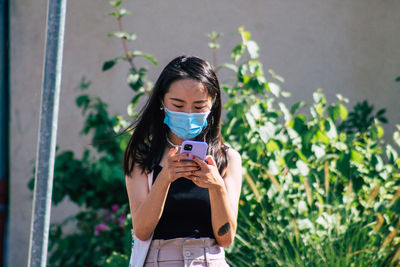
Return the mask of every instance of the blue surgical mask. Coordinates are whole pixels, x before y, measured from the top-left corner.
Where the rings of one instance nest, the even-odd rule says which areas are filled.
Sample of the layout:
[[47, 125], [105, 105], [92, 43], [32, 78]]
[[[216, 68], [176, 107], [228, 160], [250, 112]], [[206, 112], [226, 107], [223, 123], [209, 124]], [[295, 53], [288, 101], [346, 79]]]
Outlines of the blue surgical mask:
[[165, 116], [164, 123], [169, 126], [170, 130], [181, 139], [191, 139], [195, 137], [200, 134], [203, 128], [207, 126], [207, 118], [210, 112], [198, 113], [192, 113], [178, 112], [172, 111], [168, 109], [164, 106], [165, 112], [166, 112]]

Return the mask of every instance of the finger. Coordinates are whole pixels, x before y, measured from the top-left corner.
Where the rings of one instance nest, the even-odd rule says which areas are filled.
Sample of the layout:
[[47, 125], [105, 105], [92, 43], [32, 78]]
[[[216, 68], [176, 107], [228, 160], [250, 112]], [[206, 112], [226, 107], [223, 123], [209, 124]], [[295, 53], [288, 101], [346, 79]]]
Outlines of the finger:
[[217, 166], [217, 165], [213, 157], [214, 156], [208, 155], [205, 157], [205, 160], [208, 164], [213, 166]]
[[193, 182], [197, 184], [197, 183], [201, 181], [201, 178], [198, 176], [192, 175], [190, 175], [186, 178], [188, 178], [193, 181]]
[[192, 160], [195, 162], [199, 165], [201, 169], [207, 167], [207, 164], [205, 162], [198, 158], [194, 156], [193, 155]]
[[170, 168], [189, 168], [200, 169], [199, 165], [197, 163], [193, 161], [181, 160], [172, 159], [169, 163]]
[[183, 177], [186, 178], [190, 179], [191, 180], [196, 176], [194, 175], [193, 175], [192, 171], [186, 171], [188, 172], [176, 173], [176, 177], [179, 178]]
[[193, 173], [198, 170], [198, 166], [196, 165], [197, 166], [187, 167], [175, 167], [174, 170], [176, 173], [181, 173], [188, 172]]
[[190, 156], [190, 154], [188, 153], [178, 153], [174, 155], [169, 158], [173, 161], [179, 161]]
[[180, 161], [171, 163], [174, 165], [172, 166], [179, 167], [198, 167], [198, 164], [192, 160], [182, 160]]
[[177, 152], [178, 151], [178, 147], [174, 147], [170, 149], [168, 153], [169, 158], [170, 157], [174, 156]]

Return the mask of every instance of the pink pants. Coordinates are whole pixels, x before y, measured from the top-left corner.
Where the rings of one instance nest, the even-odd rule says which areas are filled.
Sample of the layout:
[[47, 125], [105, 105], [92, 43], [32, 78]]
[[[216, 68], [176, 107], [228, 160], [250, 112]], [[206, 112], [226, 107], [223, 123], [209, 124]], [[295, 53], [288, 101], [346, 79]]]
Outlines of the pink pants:
[[215, 239], [207, 238], [174, 238], [176, 239], [162, 240], [158, 239], [152, 240], [145, 262], [144, 267], [185, 267], [198, 266], [221, 267], [229, 267], [225, 260], [225, 254], [223, 248], [216, 243]]

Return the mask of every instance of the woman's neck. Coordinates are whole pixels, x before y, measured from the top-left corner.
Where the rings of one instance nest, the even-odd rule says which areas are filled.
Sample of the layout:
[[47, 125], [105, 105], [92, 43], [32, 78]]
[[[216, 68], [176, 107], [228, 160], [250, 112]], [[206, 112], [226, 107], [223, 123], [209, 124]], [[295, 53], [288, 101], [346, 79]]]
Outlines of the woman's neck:
[[173, 132], [169, 131], [167, 134], [167, 136], [170, 142], [174, 145], [182, 146], [181, 145], [184, 140], [185, 139], [182, 139], [175, 135]]

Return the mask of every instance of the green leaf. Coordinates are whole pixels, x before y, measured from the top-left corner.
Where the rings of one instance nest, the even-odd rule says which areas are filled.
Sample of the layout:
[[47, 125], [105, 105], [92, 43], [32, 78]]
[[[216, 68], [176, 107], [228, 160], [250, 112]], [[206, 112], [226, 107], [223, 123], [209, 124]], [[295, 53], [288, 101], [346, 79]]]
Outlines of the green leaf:
[[396, 144], [400, 147], [400, 131], [396, 131], [395, 133], [394, 131], [393, 138]]
[[340, 112], [340, 116], [342, 121], [346, 120], [348, 116], [348, 112], [346, 107], [344, 105], [340, 104], [337, 106], [339, 106]]
[[373, 139], [377, 139], [377, 138], [379, 139], [383, 137], [384, 133], [384, 131], [382, 127], [378, 125], [373, 125], [371, 128], [371, 138]]
[[256, 128], [256, 123], [254, 117], [249, 113], [245, 113], [245, 115], [247, 122], [252, 130], [255, 130]]
[[351, 153], [351, 160], [357, 163], [362, 164], [363, 162], [363, 155], [359, 152], [353, 149], [352, 148], [350, 155]]
[[274, 160], [269, 160], [268, 163], [268, 168], [269, 172], [273, 175], [278, 175], [279, 173], [279, 171]]
[[255, 120], [259, 120], [261, 117], [261, 112], [260, 108], [258, 104], [254, 104], [250, 107], [250, 111], [253, 116]]
[[377, 155], [372, 155], [371, 162], [372, 166], [374, 166], [376, 171], [378, 171], [378, 172], [382, 170], [384, 165], [383, 161], [381, 157]]
[[120, 61], [125, 59], [125, 57], [117, 57], [117, 58], [107, 61], [103, 64], [102, 71], [106, 71], [110, 69], [117, 63]]
[[397, 166], [397, 168], [400, 168], [400, 158], [397, 158], [395, 162], [396, 162]]
[[272, 152], [280, 150], [280, 148], [278, 144], [273, 140], [269, 140], [266, 146], [268, 152]]
[[294, 130], [295, 130], [301, 135], [307, 128], [305, 124], [305, 119], [306, 119], [305, 115], [297, 115], [294, 120], [294, 124], [293, 126]]
[[215, 50], [220, 48], [220, 44], [214, 43], [208, 43], [208, 47], [211, 49]]
[[379, 125], [374, 126], [376, 127], [377, 131], [378, 138], [382, 138], [384, 134], [384, 132], [383, 128]]
[[114, 7], [119, 7], [121, 5], [122, 1], [123, 0], [118, 0], [114, 1], [110, 1], [110, 5]]
[[302, 176], [307, 176], [309, 173], [309, 169], [306, 163], [301, 160], [297, 160], [296, 163], [296, 165], [300, 172]]
[[309, 219], [300, 219], [296, 220], [299, 230], [310, 230], [314, 228], [313, 224], [312, 223]]
[[279, 102], [278, 104], [280, 108], [280, 109], [284, 115], [284, 119], [287, 123], [288, 122], [291, 120], [291, 115], [285, 104], [283, 102]]
[[336, 126], [331, 119], [328, 118], [328, 119], [324, 121], [324, 126], [326, 131], [327, 137], [328, 135], [329, 139], [336, 139], [338, 136], [336, 128]]
[[245, 47], [243, 44], [239, 44], [232, 50], [231, 57], [234, 61], [235, 63], [238, 62], [242, 55], [244, 51]]
[[112, 68], [116, 63], [116, 61], [114, 60], [109, 60], [111, 61], [106, 61], [103, 65], [102, 70], [105, 71], [106, 71]]
[[256, 42], [252, 41], [248, 41], [246, 44], [247, 50], [249, 54], [251, 59], [257, 59], [259, 56], [259, 48]]
[[136, 106], [140, 98], [146, 93], [143, 92], [139, 92], [141, 93], [137, 93], [131, 101], [131, 103], [130, 101], [131, 105]]
[[313, 99], [316, 104], [324, 104], [326, 101], [325, 96], [319, 91], [317, 91], [313, 93]]
[[80, 96], [76, 98], [76, 103], [78, 107], [82, 107], [83, 106], [88, 107], [86, 106], [90, 103], [90, 99], [89, 95], [85, 94], [84, 95], [80, 95]]
[[392, 146], [388, 144], [386, 147], [386, 154], [388, 158], [391, 162], [396, 162], [394, 161], [398, 158], [398, 154], [397, 152]]
[[266, 143], [268, 142], [271, 137], [272, 139], [275, 133], [275, 125], [270, 122], [268, 122], [263, 126], [259, 127], [259, 130], [260, 136], [263, 142]]
[[228, 63], [227, 63], [220, 65], [218, 68], [218, 70], [224, 68], [230, 69], [236, 73], [237, 71], [238, 73], [238, 67], [236, 65]]
[[232, 118], [229, 122], [228, 127], [226, 129], [226, 135], [228, 135], [228, 137], [231, 133], [234, 126], [237, 121], [237, 117]]
[[329, 115], [333, 121], [335, 121], [339, 118], [340, 114], [340, 109], [339, 105], [333, 105], [328, 107], [328, 111]]
[[312, 144], [312, 147], [311, 148], [315, 155], [318, 159], [323, 157], [325, 155], [325, 151], [324, 147], [316, 144]]
[[281, 90], [278, 84], [271, 82], [270, 83], [269, 81], [268, 86], [271, 92], [275, 97], [279, 97], [279, 94]]
[[73, 90], [77, 91], [81, 90], [82, 91], [86, 90], [90, 87], [91, 83], [91, 81], [86, 81], [86, 77], [84, 75], [81, 79], [81, 81], [78, 87], [77, 87]]
[[242, 38], [242, 42], [245, 43], [250, 40], [251, 36], [250, 32], [246, 31], [245, 31], [243, 26], [242, 26], [238, 28], [238, 32], [240, 33]]
[[158, 63], [154, 57], [148, 54], [144, 53], [140, 51], [135, 51], [132, 53], [132, 57], [138, 57], [136, 56], [142, 57], [150, 61], [156, 66], [158, 65]]
[[139, 73], [135, 72], [137, 73], [129, 73], [127, 77], [127, 82], [130, 84], [135, 84], [139, 81], [140, 77]]
[[131, 41], [136, 39], [136, 35], [134, 34], [123, 32], [117, 31], [119, 32], [113, 32], [108, 34], [108, 37], [111, 37], [116, 36], [114, 37], [125, 39]]
[[298, 101], [300, 102], [296, 102], [290, 109], [290, 113], [293, 115], [295, 114], [298, 109], [305, 105], [306, 104], [302, 101]]
[[119, 18], [121, 18], [126, 15], [130, 15], [131, 13], [131, 12], [124, 8], [120, 8], [119, 11]]

